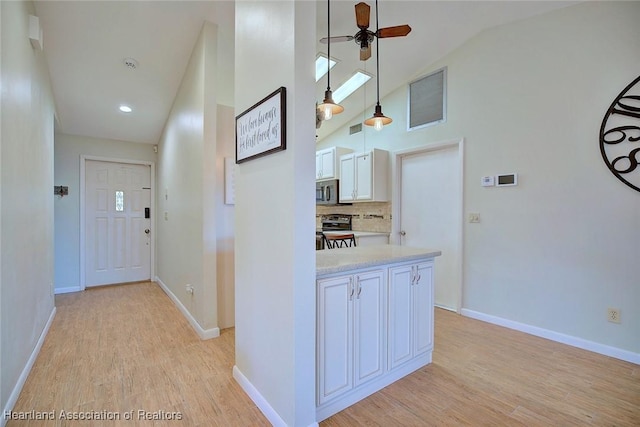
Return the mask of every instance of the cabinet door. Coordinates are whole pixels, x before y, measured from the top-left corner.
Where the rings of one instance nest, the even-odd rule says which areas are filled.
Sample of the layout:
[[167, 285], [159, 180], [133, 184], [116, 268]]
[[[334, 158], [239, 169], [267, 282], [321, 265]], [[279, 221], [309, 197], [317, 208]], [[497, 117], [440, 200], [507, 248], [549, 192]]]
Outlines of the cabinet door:
[[316, 152], [316, 179], [321, 179], [322, 175], [322, 156], [321, 152]]
[[340, 157], [340, 174], [341, 178], [339, 182], [339, 200], [347, 202], [354, 200], [355, 186], [355, 164], [354, 155], [345, 155]]
[[373, 200], [373, 155], [370, 153], [363, 153], [355, 156], [355, 180], [356, 200]]
[[381, 270], [354, 275], [354, 282], [355, 286], [354, 301], [354, 387], [383, 374], [384, 370], [384, 352], [385, 344], [384, 327], [385, 323], [384, 294], [385, 272]]
[[389, 313], [388, 344], [389, 369], [392, 369], [413, 358], [413, 314], [412, 293], [413, 265], [406, 265], [389, 268], [389, 274], [388, 297]]
[[353, 388], [353, 364], [352, 309], [353, 305], [352, 301], [354, 288], [351, 276], [345, 276], [318, 281], [317, 341], [318, 404], [321, 404]]
[[433, 312], [434, 297], [433, 280], [433, 263], [421, 263], [417, 265], [416, 279], [413, 288], [413, 305], [415, 325], [414, 340], [414, 356], [424, 353], [433, 348], [434, 321]]
[[335, 157], [336, 153], [335, 148], [330, 148], [325, 150], [320, 151], [321, 161], [320, 159], [321, 165], [321, 179], [332, 179], [336, 177], [335, 170]]

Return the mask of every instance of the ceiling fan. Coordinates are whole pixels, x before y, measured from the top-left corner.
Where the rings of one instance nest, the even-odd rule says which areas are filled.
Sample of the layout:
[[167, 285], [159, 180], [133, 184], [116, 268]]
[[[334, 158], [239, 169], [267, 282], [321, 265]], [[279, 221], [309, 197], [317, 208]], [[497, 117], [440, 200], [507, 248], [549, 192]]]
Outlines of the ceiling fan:
[[375, 37], [382, 38], [399, 37], [406, 36], [412, 30], [408, 24], [390, 27], [380, 28], [375, 32], [369, 30], [370, 16], [370, 6], [363, 1], [355, 5], [356, 23], [359, 30], [354, 36], [339, 36], [322, 38], [320, 42], [326, 44], [329, 40], [331, 43], [338, 42], [349, 41], [354, 40], [360, 47], [360, 60], [365, 61], [371, 57], [371, 43]]

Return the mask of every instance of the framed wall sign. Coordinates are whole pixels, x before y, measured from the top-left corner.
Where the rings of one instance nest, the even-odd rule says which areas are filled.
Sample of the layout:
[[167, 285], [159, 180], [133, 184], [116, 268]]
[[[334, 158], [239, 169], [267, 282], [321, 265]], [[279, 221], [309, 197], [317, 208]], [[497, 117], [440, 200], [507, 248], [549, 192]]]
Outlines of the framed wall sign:
[[236, 117], [236, 163], [240, 163], [286, 149], [286, 87], [281, 87]]

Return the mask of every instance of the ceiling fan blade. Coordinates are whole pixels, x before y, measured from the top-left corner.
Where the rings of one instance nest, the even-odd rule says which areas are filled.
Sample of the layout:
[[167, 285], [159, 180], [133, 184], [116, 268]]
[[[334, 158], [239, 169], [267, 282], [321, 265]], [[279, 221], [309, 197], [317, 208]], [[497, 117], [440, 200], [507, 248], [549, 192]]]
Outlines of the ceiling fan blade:
[[370, 11], [370, 6], [363, 2], [361, 2], [357, 4], [356, 3], [355, 8], [357, 26], [362, 29], [365, 29], [369, 27]]
[[369, 59], [371, 56], [371, 44], [370, 46], [369, 44], [367, 48], [363, 50], [361, 48], [360, 53], [360, 59], [361, 61], [365, 61]]
[[[330, 37], [330, 38], [331, 43], [338, 42], [352, 41], [354, 38], [354, 36], [348, 35], [346, 36], [334, 36]], [[325, 37], [321, 39], [320, 38], [320, 43], [327, 44], [329, 39], [329, 38]]]
[[394, 37], [405, 36], [411, 32], [411, 27], [408, 25], [402, 25], [398, 26], [380, 28], [377, 32], [377, 37], [382, 38]]

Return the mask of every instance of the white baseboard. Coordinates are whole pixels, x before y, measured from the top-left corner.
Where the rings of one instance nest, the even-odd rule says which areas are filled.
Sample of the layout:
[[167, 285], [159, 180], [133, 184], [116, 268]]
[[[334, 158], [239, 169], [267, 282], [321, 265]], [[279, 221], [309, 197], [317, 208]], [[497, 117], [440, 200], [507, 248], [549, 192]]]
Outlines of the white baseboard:
[[182, 303], [164, 283], [156, 276], [154, 281], [160, 285], [163, 290], [181, 312], [201, 339], [204, 340], [219, 337], [220, 335], [220, 330], [218, 327], [207, 329], [203, 329], [196, 320]]
[[0, 418], [0, 426], [4, 427], [8, 420], [4, 415], [12, 411], [16, 403], [29, 374], [34, 364], [43, 344], [44, 340], [47, 335], [56, 313], [56, 307], [54, 306], [35, 346], [11, 393]]
[[467, 309], [462, 309], [460, 313], [464, 316], [501, 326], [568, 345], [590, 351], [636, 364], [640, 364], [640, 354], [576, 337], [529, 325]]
[[241, 372], [235, 364], [233, 370], [233, 377], [265, 416], [274, 427], [286, 427], [287, 425], [284, 421], [261, 394], [245, 376]]
[[61, 294], [77, 292], [83, 291], [82, 290], [80, 286], [69, 286], [71, 287], [54, 288], [54, 294]]

